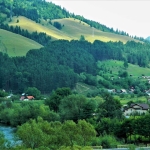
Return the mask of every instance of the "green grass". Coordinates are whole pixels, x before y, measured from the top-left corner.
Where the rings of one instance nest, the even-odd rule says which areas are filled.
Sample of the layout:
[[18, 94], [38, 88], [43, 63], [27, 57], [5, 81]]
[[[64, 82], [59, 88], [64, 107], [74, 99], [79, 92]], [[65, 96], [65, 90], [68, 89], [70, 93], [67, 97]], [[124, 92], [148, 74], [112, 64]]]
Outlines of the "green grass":
[[97, 63], [98, 67], [102, 66], [106, 66], [104, 67], [108, 70], [111, 70], [112, 72], [112, 74], [107, 73], [109, 74], [108, 75], [112, 76], [112, 75], [116, 76], [118, 75], [118, 71], [123, 70], [128, 72], [128, 75], [131, 75], [131, 73], [133, 77], [141, 77], [143, 73], [145, 76], [150, 76], [150, 69], [148, 68], [140, 67], [137, 65], [135, 65], [128, 63], [128, 68], [126, 69], [124, 68], [123, 63], [122, 61], [113, 60], [109, 60], [107, 61], [102, 61]]
[[84, 83], [79, 82], [77, 83], [76, 84], [76, 85], [74, 89], [73, 88], [73, 92], [76, 92], [80, 94], [86, 95], [87, 93], [92, 91], [96, 89], [96, 87], [95, 86], [91, 86]]
[[[63, 25], [64, 25], [62, 29], [63, 30], [59, 30], [54, 27], [48, 23], [49, 21], [50, 20], [44, 21], [46, 20], [41, 20], [41, 24], [35, 22], [25, 17], [20, 16], [18, 17], [13, 17], [12, 22], [9, 22], [9, 18], [6, 23], [7, 23], [10, 25], [16, 26], [17, 25], [24, 29], [26, 29], [31, 32], [35, 31], [40, 32], [44, 32], [51, 36], [53, 40], [54, 39], [63, 39], [70, 40], [74, 39], [79, 40], [81, 35], [84, 35], [86, 40], [92, 42], [97, 39], [105, 42], [110, 41], [121, 41], [125, 43], [130, 40], [138, 41], [139, 40], [134, 40], [133, 38], [126, 36], [116, 34], [107, 32], [104, 32], [97, 29], [91, 27], [87, 24], [76, 19], [71, 18], [55, 19], [50, 22], [54, 23], [55, 20]], [[19, 20], [19, 23], [17, 23], [17, 20]]]
[[136, 96], [132, 98], [130, 94], [128, 95], [124, 96], [126, 97], [121, 98], [120, 96], [116, 95], [115, 94], [114, 98], [119, 100], [120, 101], [122, 105], [126, 105], [129, 101], [131, 101], [135, 103], [147, 103], [147, 98], [144, 96], [138, 97]]
[[[9, 22], [9, 18], [6, 22], [7, 23], [10, 25], [15, 26], [16, 26], [16, 25], [21, 27], [21, 29], [26, 29], [30, 32], [35, 32], [35, 31], [39, 32], [43, 32], [52, 37], [52, 39], [62, 39], [71, 40], [71, 38], [63, 32], [62, 31], [57, 29], [53, 26], [49, 24], [48, 25], [48, 21], [42, 20], [42, 23], [40, 24], [33, 21], [25, 17], [21, 16], [17, 17], [13, 17], [12, 22]], [[17, 21], [17, 20], [19, 20], [18, 24]]]
[[31, 49], [38, 49], [42, 47], [43, 46], [38, 43], [34, 41], [17, 34], [12, 33], [8, 31], [0, 29], [0, 51], [1, 51], [8, 54], [8, 55], [12, 57], [17, 56], [25, 56], [27, 52]]
[[[65, 26], [62, 29], [63, 32], [75, 38], [73, 39], [79, 39], [81, 35], [85, 35], [84, 36], [87, 41], [93, 42], [95, 40], [100, 40], [105, 42], [112, 41], [116, 42], [117, 41], [121, 41], [125, 43], [128, 41], [133, 40], [134, 40], [133, 38], [126, 36], [124, 36], [108, 32], [104, 32], [102, 31], [91, 27], [87, 24], [83, 22], [82, 22], [79, 20], [71, 18], [65, 18], [61, 19], [58, 19], [52, 20], [52, 22], [56, 21], [60, 23]], [[139, 41], [137, 40], [136, 40], [134, 41]]]

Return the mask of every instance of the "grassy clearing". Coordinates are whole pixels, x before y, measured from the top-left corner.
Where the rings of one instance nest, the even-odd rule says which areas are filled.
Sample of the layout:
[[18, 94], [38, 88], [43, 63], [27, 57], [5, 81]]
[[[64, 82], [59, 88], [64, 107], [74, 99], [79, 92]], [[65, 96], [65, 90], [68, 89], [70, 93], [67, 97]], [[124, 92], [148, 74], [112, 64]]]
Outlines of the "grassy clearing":
[[73, 88], [73, 92], [76, 92], [80, 94], [85, 94], [86, 96], [87, 93], [96, 89], [96, 87], [88, 85], [87, 84], [78, 82], [77, 84], [76, 82], [76, 85], [74, 89]]
[[111, 70], [112, 72], [113, 73], [108, 75], [114, 75], [114, 76], [118, 75], [118, 71], [123, 70], [128, 72], [128, 75], [132, 74], [132, 76], [137, 77], [142, 76], [143, 73], [145, 76], [150, 76], [150, 69], [148, 68], [139, 67], [138, 65], [134, 65], [129, 63], [128, 66], [128, 68], [126, 69], [124, 68], [123, 63], [122, 61], [113, 60], [109, 60], [107, 61], [102, 61], [97, 63], [98, 67], [103, 66], [108, 70]]
[[62, 31], [69, 35], [71, 35], [75, 38], [73, 39], [79, 39], [81, 35], [84, 35], [85, 39], [90, 42], [93, 42], [95, 40], [100, 40], [105, 42], [112, 41], [121, 41], [125, 43], [128, 41], [132, 40], [137, 41], [139, 40], [134, 40], [133, 38], [126, 36], [118, 35], [113, 33], [105, 32], [99, 30], [91, 27], [87, 24], [83, 22], [82, 22], [79, 20], [71, 18], [64, 18], [62, 19], [58, 19], [52, 20], [52, 22], [56, 21], [60, 23], [65, 26], [62, 29]]
[[38, 43], [34, 41], [17, 34], [12, 33], [8, 31], [0, 29], [0, 49], [1, 51], [6, 53], [10, 56], [12, 57], [17, 56], [22, 56], [26, 55], [27, 52], [31, 49], [38, 49], [42, 47], [43, 46]]
[[126, 105], [127, 103], [131, 101], [135, 103], [147, 103], [147, 99], [146, 96], [137, 97], [135, 96], [136, 97], [131, 97], [131, 95], [127, 95], [122, 98], [120, 96], [116, 95], [115, 94], [114, 98], [120, 100], [120, 101], [122, 105]]
[[[60, 30], [57, 29], [51, 25], [46, 21], [42, 21], [42, 24], [37, 23], [25, 17], [21, 16], [17, 17], [13, 17], [12, 22], [8, 22], [10, 21], [8, 19], [7, 22], [9, 25], [16, 26], [16, 25], [21, 27], [21, 29], [26, 29], [30, 32], [35, 32], [35, 31], [39, 32], [43, 32], [50, 36], [54, 39], [62, 39], [71, 40], [71, 38]], [[17, 21], [17, 20], [19, 20], [18, 24]]]

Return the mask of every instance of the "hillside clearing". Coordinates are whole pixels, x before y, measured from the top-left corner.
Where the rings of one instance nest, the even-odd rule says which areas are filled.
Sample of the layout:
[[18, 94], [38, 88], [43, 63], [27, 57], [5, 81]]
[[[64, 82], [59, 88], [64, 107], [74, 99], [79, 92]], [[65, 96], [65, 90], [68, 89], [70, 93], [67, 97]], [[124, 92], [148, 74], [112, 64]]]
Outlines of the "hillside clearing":
[[118, 71], [123, 70], [128, 72], [128, 75], [132, 74], [132, 76], [137, 77], [144, 75], [146, 76], [150, 76], [150, 69], [148, 68], [140, 67], [137, 65], [132, 64], [128, 63], [128, 67], [126, 70], [123, 65], [124, 62], [122, 61], [112, 60], [109, 60], [105, 61], [100, 61], [97, 63], [98, 67], [103, 66], [107, 69], [105, 70], [111, 70], [112, 72], [113, 73], [109, 75], [116, 75], [114, 76], [118, 75]]
[[139, 41], [137, 40], [136, 40], [130, 37], [116, 34], [108, 32], [104, 32], [102, 31], [89, 26], [89, 25], [79, 20], [72, 18], [64, 18], [62, 19], [58, 19], [52, 20], [52, 22], [56, 21], [60, 23], [65, 26], [62, 29], [62, 31], [69, 35], [70, 35], [74, 36], [75, 39], [79, 39], [81, 35], [84, 35], [85, 39], [90, 42], [94, 42], [94, 40], [100, 40], [106, 42], [111, 41], [115, 42], [118, 41], [122, 41], [123, 43], [127, 43], [125, 42], [133, 40], [135, 41]]
[[8, 55], [12, 57], [17, 56], [25, 56], [27, 52], [31, 49], [38, 49], [42, 47], [43, 46], [38, 43], [34, 41], [17, 34], [15, 34], [11, 32], [4, 30], [0, 29], [0, 51], [1, 51], [8, 54]]
[[[133, 41], [139, 42], [139, 41], [127, 36], [120, 35], [108, 32], [104, 32], [102, 31], [91, 27], [87, 24], [77, 19], [71, 18], [55, 19], [51, 21], [52, 23], [57, 22], [61, 23], [63, 29], [59, 30], [49, 23], [49, 20], [41, 20], [41, 24], [35, 22], [25, 17], [22, 16], [16, 17], [17, 16], [13, 17], [12, 22], [8, 22], [10, 21], [8, 19], [7, 22], [9, 25], [16, 26], [16, 25], [21, 27], [22, 29], [26, 29], [30, 32], [35, 32], [35, 31], [39, 32], [43, 32], [52, 37], [52, 39], [61, 39], [70, 40], [74, 39], [75, 40], [79, 40], [81, 35], [84, 35], [85, 39], [90, 42], [92, 42], [95, 40], [100, 40], [106, 42], [111, 41], [115, 42], [117, 41], [121, 41], [124, 43], [126, 43], [128, 41], [135, 40]], [[17, 20], [19, 20], [18, 24], [17, 21]]]

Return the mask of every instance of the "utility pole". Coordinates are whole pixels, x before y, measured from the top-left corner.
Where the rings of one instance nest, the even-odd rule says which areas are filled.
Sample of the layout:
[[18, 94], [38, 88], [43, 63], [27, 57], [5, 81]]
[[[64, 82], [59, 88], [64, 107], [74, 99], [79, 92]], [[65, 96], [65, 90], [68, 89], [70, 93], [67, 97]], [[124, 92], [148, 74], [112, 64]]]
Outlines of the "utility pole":
[[92, 27], [92, 37], [94, 37], [94, 27]]

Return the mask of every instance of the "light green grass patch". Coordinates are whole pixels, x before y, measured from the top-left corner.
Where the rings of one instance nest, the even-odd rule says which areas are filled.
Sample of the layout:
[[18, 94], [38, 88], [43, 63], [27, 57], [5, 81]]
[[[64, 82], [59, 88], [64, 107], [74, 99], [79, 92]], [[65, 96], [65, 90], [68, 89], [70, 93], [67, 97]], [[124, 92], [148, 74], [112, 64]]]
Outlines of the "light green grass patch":
[[9, 32], [9, 31], [4, 30], [0, 29], [0, 43], [1, 51], [6, 53], [10, 56], [12, 57], [17, 56], [25, 56], [27, 52], [31, 49], [38, 49], [42, 47], [43, 46], [38, 43], [34, 41], [17, 34]]
[[61, 19], [58, 19], [52, 20], [52, 22], [56, 21], [60, 23], [65, 26], [62, 28], [62, 32], [63, 31], [67, 34], [72, 36], [77, 39], [79, 39], [81, 35], [84, 35], [86, 40], [90, 42], [94, 42], [94, 40], [100, 40], [105, 42], [112, 41], [122, 41], [123, 43], [127, 43], [125, 42], [133, 40], [135, 41], [139, 41], [137, 40], [136, 40], [130, 37], [116, 34], [108, 32], [104, 32], [95, 28], [90, 27], [89, 25], [76, 19], [75, 20], [72, 18], [65, 18]]
[[[24, 29], [26, 29], [31, 32], [35, 31], [40, 32], [44, 32], [48, 35], [49, 35], [54, 39], [60, 39], [73, 40], [71, 39], [79, 40], [81, 35], [84, 35], [86, 40], [90, 42], [92, 42], [95, 40], [100, 40], [105, 42], [112, 41], [121, 41], [125, 43], [128, 41], [134, 40], [135, 41], [139, 41], [130, 37], [116, 34], [108, 32], [104, 32], [100, 30], [90, 27], [88, 24], [77, 19], [71, 18], [55, 19], [50, 22], [54, 23], [56, 21], [60, 23], [61, 23], [62, 27], [63, 25], [62, 30], [59, 30], [54, 27], [54, 26], [49, 24], [49, 20], [41, 20], [41, 24], [35, 22], [25, 17], [20, 16], [18, 17], [13, 17], [12, 22], [11, 21], [10, 23], [8, 18], [7, 23], [10, 25], [16, 26], [17, 25]], [[17, 20], [19, 20], [19, 23], [17, 23]]]
[[122, 105], [126, 105], [127, 103], [131, 101], [135, 103], [147, 103], [147, 99], [146, 96], [136, 97], [136, 96], [132, 98], [131, 95], [128, 95], [122, 98], [120, 96], [116, 95], [115, 94], [114, 98], [119, 100], [120, 101]]
[[[70, 40], [71, 38], [60, 30], [56, 29], [56, 28], [49, 24], [50, 25], [46, 25], [46, 22], [45, 25], [40, 24], [33, 21], [25, 17], [21, 16], [17, 17], [16, 16], [14, 17], [13, 18], [12, 22], [9, 22], [7, 19], [7, 23], [10, 25], [15, 26], [13, 27], [18, 26], [22, 27], [21, 28], [21, 29], [25, 29], [26, 31], [26, 29], [31, 33], [36, 31], [39, 32], [43, 32], [55, 39], [63, 39]], [[19, 20], [18, 24], [17, 21], [17, 20]]]
[[128, 72], [128, 75], [132, 74], [132, 76], [138, 78], [136, 77], [141, 77], [143, 73], [145, 76], [150, 76], [150, 69], [148, 68], [140, 67], [137, 65], [135, 65], [128, 63], [128, 68], [126, 69], [124, 68], [123, 63], [122, 61], [112, 60], [109, 60], [105, 61], [99, 61], [97, 64], [97, 65], [100, 69], [101, 66], [106, 66], [104, 67], [108, 70], [111, 70], [112, 72], [113, 73], [109, 75], [118, 75], [118, 71], [123, 70]]

